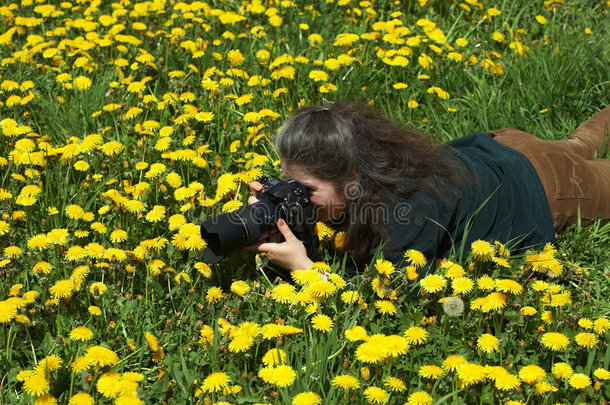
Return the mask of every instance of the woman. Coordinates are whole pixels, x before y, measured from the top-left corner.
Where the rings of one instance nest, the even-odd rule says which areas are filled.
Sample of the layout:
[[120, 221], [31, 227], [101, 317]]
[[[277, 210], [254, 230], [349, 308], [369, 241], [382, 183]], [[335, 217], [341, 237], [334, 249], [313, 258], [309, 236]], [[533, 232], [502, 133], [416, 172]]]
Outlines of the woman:
[[[339, 103], [324, 107], [306, 107], [293, 114], [278, 132], [275, 142], [285, 176], [303, 184], [309, 192], [319, 220], [333, 223], [336, 228], [345, 231], [345, 242], [342, 249], [352, 252], [358, 265], [366, 264], [381, 244], [385, 258], [399, 265], [407, 248], [422, 251], [429, 261], [468, 251], [471, 242], [477, 239], [503, 242], [515, 252], [541, 247], [554, 240], [555, 232], [575, 223], [579, 216], [585, 222], [595, 218], [610, 219], [610, 159], [594, 159], [594, 154], [609, 145], [610, 107], [583, 123], [567, 140], [545, 141], [511, 127], [486, 133], [476, 133], [435, 146], [424, 135], [394, 123], [366, 104]], [[287, 269], [309, 268], [312, 263], [303, 246], [292, 233], [284, 221], [280, 220], [277, 227], [286, 240], [281, 243], [260, 243], [252, 247], [266, 253], [271, 262]], [[261, 183], [253, 182], [250, 186], [254, 194], [261, 189]], [[257, 202], [253, 195], [248, 203]]]

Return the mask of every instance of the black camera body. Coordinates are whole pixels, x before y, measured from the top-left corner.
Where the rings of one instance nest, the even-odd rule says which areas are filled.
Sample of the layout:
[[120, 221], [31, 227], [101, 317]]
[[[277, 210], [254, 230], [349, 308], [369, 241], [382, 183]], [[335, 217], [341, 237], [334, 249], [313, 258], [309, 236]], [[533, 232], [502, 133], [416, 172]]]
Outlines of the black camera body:
[[292, 179], [286, 180], [272, 179], [265, 177], [259, 179], [263, 186], [262, 190], [256, 195], [259, 201], [254, 204], [242, 207], [232, 212], [220, 215], [200, 223], [202, 237], [208, 245], [203, 252], [203, 259], [208, 263], [213, 264], [234, 253], [252, 244], [266, 241], [279, 234], [277, 223], [279, 219], [285, 220], [290, 229], [305, 246], [309, 257], [313, 257], [317, 255], [318, 239], [314, 229], [316, 220], [314, 207], [309, 198], [309, 194], [301, 184]]

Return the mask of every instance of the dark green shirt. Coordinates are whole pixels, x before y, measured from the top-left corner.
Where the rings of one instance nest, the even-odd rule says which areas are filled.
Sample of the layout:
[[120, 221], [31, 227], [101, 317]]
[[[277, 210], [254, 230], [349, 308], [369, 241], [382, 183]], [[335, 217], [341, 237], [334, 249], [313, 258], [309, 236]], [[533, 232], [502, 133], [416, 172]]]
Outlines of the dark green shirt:
[[494, 141], [492, 133], [474, 133], [448, 142], [472, 176], [467, 187], [459, 191], [459, 197], [454, 204], [445, 205], [423, 192], [418, 192], [400, 209], [395, 211], [387, 227], [391, 238], [383, 248], [384, 257], [399, 265], [407, 248], [421, 251], [432, 264], [435, 259], [447, 257], [453, 254], [460, 256], [460, 250], [464, 256], [470, 251], [470, 244], [479, 238], [490, 242], [499, 241], [507, 245], [512, 253], [523, 252], [530, 248], [541, 249], [545, 243], [554, 241], [555, 235], [547, 198], [539, 177], [529, 160], [520, 152]]

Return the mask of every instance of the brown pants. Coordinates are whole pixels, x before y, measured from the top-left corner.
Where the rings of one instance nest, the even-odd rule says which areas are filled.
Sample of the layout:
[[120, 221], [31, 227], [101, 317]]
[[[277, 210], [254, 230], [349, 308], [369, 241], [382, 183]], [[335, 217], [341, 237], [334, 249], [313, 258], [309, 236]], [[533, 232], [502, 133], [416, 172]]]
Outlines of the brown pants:
[[610, 159], [594, 159], [595, 151], [601, 152], [610, 150], [610, 108], [609, 106], [579, 126], [569, 138], [555, 141], [546, 141], [513, 128], [505, 128], [492, 131], [495, 140], [520, 152], [530, 160], [537, 172], [547, 195], [555, 230], [558, 231], [570, 225], [577, 223], [579, 216], [585, 224], [597, 218], [610, 222]]

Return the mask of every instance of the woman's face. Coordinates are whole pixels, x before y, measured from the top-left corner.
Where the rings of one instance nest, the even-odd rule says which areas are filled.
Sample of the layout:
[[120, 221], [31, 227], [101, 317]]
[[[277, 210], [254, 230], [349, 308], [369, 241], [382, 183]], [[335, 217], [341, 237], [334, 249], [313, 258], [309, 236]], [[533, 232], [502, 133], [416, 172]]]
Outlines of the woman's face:
[[286, 166], [282, 165], [283, 172], [286, 178], [293, 179], [303, 185], [307, 190], [310, 196], [310, 200], [314, 204], [317, 220], [324, 222], [338, 219], [342, 214], [347, 213], [348, 204], [343, 192], [343, 190], [339, 190], [331, 182], [319, 178], [303, 170], [297, 166]]

